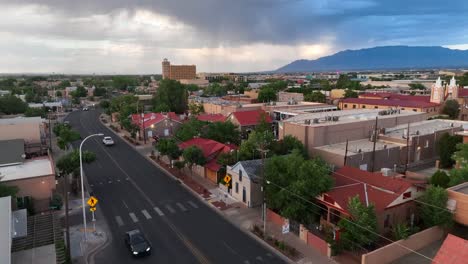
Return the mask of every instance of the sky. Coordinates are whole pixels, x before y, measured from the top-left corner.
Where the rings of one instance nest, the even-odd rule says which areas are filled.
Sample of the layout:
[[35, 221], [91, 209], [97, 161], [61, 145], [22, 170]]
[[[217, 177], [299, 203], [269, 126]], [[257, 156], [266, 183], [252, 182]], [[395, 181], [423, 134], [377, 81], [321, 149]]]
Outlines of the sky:
[[58, 0], [17, 1], [0, 0], [0, 73], [43, 73], [112, 74], [161, 74], [161, 61], [166, 57], [174, 64], [196, 64], [198, 72], [245, 72], [274, 70], [297, 59], [314, 59], [344, 50], [389, 45], [438, 46], [468, 50], [468, 0], [441, 1], [437, 0], [122, 0], [82, 0], [78, 1]]

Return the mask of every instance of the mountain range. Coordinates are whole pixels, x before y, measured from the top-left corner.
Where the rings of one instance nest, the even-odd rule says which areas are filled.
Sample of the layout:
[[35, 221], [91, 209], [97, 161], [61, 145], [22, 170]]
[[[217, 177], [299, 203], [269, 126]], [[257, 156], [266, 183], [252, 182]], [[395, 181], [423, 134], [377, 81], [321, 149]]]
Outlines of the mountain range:
[[315, 60], [307, 60], [303, 59], [295, 61], [276, 70], [276, 72], [310, 72], [315, 71], [370, 70], [401, 69], [416, 69], [439, 68], [462, 67], [468, 67], [468, 50], [459, 50], [446, 48], [438, 46], [379, 46], [381, 47], [368, 48], [357, 50], [345, 50], [332, 55], [319, 58]]

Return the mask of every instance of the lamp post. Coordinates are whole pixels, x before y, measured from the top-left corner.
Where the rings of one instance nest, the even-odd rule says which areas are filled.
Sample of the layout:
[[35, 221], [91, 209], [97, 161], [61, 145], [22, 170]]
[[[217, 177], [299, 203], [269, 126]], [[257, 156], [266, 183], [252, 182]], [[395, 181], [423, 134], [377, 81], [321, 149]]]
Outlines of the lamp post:
[[90, 138], [96, 136], [102, 136], [105, 134], [101, 133], [97, 133], [99, 134], [93, 134], [86, 137], [81, 143], [79, 149], [80, 170], [81, 185], [82, 199], [82, 211], [83, 215], [84, 231], [84, 240], [86, 241], [87, 239], [86, 230], [87, 232], [86, 219], [85, 205], [84, 194], [83, 173], [82, 158], [82, 147], [85, 141]]
[[52, 145], [51, 132], [52, 134], [51, 130], [52, 132], [51, 127], [51, 109], [48, 110], [49, 127], [49, 150], [52, 154], [53, 150], [52, 152]]

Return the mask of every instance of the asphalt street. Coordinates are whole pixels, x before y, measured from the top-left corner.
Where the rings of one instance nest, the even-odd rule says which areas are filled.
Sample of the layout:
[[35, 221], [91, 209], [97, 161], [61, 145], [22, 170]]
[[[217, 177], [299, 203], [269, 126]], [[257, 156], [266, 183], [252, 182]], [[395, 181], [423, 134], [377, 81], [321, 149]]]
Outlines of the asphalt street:
[[[88, 135], [96, 133], [103, 133], [112, 137], [116, 144], [108, 147], [103, 145], [101, 137], [90, 138], [82, 148], [94, 152], [97, 158], [93, 163], [84, 165], [85, 176], [91, 191], [99, 200], [100, 209], [112, 233], [111, 243], [95, 256], [95, 263], [204, 263], [285, 263], [277, 255], [224, 219], [177, 182], [166, 175], [121, 139], [116, 136], [106, 127], [99, 122], [99, 111], [74, 111], [66, 118], [74, 129], [78, 130], [83, 138]], [[152, 244], [153, 250], [150, 256], [139, 259], [133, 258], [123, 243], [124, 232], [139, 228]], [[80, 143], [75, 141], [75, 147]]]

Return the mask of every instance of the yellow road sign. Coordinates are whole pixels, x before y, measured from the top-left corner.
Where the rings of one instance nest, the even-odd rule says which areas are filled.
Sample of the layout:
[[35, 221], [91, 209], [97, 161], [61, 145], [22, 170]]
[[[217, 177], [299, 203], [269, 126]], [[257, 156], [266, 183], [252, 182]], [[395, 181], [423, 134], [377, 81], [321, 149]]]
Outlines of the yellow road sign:
[[229, 183], [231, 181], [231, 177], [228, 175], [227, 174], [224, 178], [224, 181], [225, 183]]
[[88, 199], [87, 204], [91, 207], [95, 207], [98, 202], [98, 199], [93, 196], [92, 196]]
[[96, 207], [90, 207], [90, 211], [92, 212], [96, 211]]

